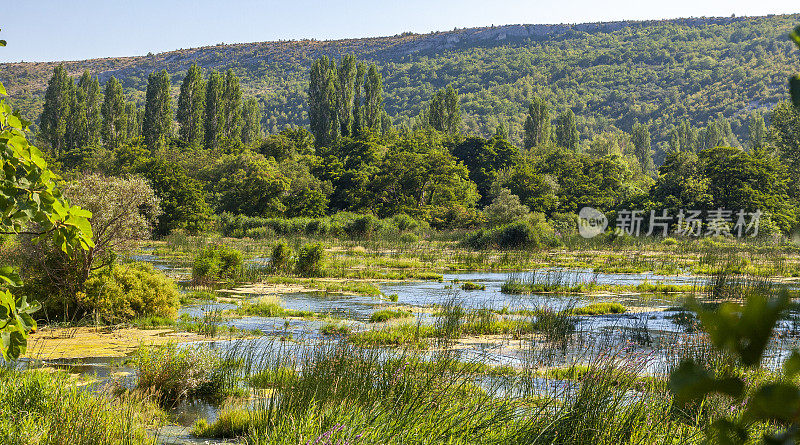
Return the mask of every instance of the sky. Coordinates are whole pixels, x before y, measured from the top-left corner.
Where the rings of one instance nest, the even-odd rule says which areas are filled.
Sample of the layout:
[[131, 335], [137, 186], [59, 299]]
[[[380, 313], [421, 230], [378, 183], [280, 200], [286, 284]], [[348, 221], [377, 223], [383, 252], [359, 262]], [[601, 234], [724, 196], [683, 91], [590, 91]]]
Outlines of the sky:
[[223, 43], [235, 43], [308, 38], [331, 39], [393, 35], [408, 31], [422, 33], [468, 27], [511, 24], [570, 23], [622, 20], [657, 19], [684, 17], [779, 14], [800, 12], [797, 2], [785, 0], [676, 0], [657, 2], [642, 0], [442, 0], [330, 0], [324, 1], [294, 0], [272, 1], [240, 0], [70, 0], [2, 0], [0, 11], [0, 39], [8, 40], [8, 46], [0, 49], [0, 62], [79, 60], [90, 58], [129, 56]]

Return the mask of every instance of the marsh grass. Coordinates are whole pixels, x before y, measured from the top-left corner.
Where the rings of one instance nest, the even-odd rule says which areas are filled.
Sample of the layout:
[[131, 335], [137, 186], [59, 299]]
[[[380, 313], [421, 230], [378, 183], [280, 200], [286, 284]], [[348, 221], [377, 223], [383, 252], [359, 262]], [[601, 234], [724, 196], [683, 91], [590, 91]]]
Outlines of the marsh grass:
[[166, 416], [152, 401], [138, 393], [131, 393], [118, 397], [103, 388], [78, 387], [77, 382], [62, 372], [48, 372], [34, 369], [22, 371], [0, 366], [0, 442], [11, 445], [44, 444], [68, 444], [72, 445], [105, 444], [139, 445], [156, 443], [156, 439], [147, 431], [166, 422]]

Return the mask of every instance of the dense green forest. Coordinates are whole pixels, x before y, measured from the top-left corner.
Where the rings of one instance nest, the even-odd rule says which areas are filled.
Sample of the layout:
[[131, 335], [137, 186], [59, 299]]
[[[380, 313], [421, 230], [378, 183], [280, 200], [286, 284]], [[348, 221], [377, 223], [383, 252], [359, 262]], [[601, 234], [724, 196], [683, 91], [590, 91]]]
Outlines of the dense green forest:
[[[104, 83], [113, 75], [120, 81], [126, 99], [143, 107], [148, 75], [165, 68], [171, 76], [170, 94], [176, 99], [180, 84], [193, 62], [205, 69], [232, 70], [241, 80], [243, 94], [257, 99], [263, 128], [274, 135], [287, 125], [308, 125], [307, 84], [312, 63], [323, 54], [337, 59], [348, 52], [369, 63], [375, 63], [384, 82], [386, 112], [396, 126], [412, 126], [436, 91], [451, 83], [462, 94], [463, 132], [491, 137], [499, 124], [507, 128], [511, 142], [522, 143], [525, 110], [534, 96], [545, 98], [556, 115], [570, 108], [575, 114], [580, 137], [584, 143], [595, 135], [616, 128], [630, 132], [635, 122], [650, 123], [658, 163], [663, 157], [672, 129], [686, 121], [699, 128], [721, 115], [729, 119], [735, 146], [746, 137], [750, 112], [769, 108], [786, 98], [785, 77], [800, 68], [786, 33], [797, 19], [797, 15], [746, 18], [683, 19], [665, 21], [604, 23], [576, 25], [524, 25], [457, 30], [423, 35], [407, 34], [393, 37], [334, 41], [290, 41], [216, 46], [137, 57], [100, 59], [66, 63], [67, 72], [75, 78], [87, 69]], [[0, 75], [8, 87], [14, 105], [30, 120], [37, 119], [42, 108], [45, 87], [55, 63], [0, 64]]]

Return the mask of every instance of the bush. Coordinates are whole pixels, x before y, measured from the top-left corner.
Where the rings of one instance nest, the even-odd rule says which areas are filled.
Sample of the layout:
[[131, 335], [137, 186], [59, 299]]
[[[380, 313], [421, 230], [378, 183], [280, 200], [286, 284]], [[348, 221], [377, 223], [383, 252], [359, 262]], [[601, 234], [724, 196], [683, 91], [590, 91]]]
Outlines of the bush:
[[413, 233], [405, 233], [401, 235], [399, 239], [401, 243], [412, 244], [410, 243], [415, 243], [419, 241], [419, 237]]
[[131, 320], [137, 317], [157, 316], [161, 317], [174, 318], [179, 306], [179, 294], [173, 281], [147, 263], [134, 263], [126, 265], [115, 265], [92, 277], [87, 280], [84, 293], [79, 295], [79, 300], [88, 312], [94, 312], [101, 321], [111, 323]]
[[544, 216], [539, 213], [534, 213], [524, 220], [504, 225], [490, 230], [482, 229], [467, 238], [465, 242], [468, 246], [477, 249], [497, 248], [504, 249], [535, 248], [540, 248], [544, 246], [555, 246], [559, 244], [550, 225], [544, 220]]
[[223, 245], [218, 246], [208, 246], [195, 258], [192, 269], [193, 281], [197, 284], [203, 284], [215, 281], [222, 281], [235, 280], [241, 273], [243, 269], [243, 262], [241, 252]]
[[345, 226], [345, 230], [348, 236], [352, 238], [371, 238], [374, 233], [379, 229], [380, 222], [374, 215], [366, 215], [353, 220], [352, 222]]
[[323, 246], [318, 243], [316, 244], [306, 245], [301, 248], [299, 252], [296, 267], [296, 273], [303, 277], [318, 277], [323, 275], [323, 267], [325, 252]]
[[290, 263], [292, 254], [291, 250], [285, 242], [280, 242], [272, 248], [270, 259], [270, 266], [272, 273], [282, 273], [289, 270]]

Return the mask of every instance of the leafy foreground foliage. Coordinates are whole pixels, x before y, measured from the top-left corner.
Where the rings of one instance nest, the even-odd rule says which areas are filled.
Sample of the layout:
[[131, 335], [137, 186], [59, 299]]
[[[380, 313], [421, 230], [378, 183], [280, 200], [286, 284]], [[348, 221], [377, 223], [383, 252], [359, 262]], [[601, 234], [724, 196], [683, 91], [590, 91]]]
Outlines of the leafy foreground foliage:
[[[29, 229], [29, 225], [36, 224], [38, 236], [48, 235], [63, 252], [70, 253], [77, 248], [89, 249], [93, 247], [91, 227], [88, 220], [92, 213], [71, 205], [63, 198], [57, 186], [58, 177], [49, 170], [41, 152], [29, 143], [25, 133], [30, 123], [23, 120], [11, 108], [4, 98], [7, 94], [4, 85], [0, 83], [0, 135], [0, 159], [2, 166], [0, 173], [0, 236], [19, 233]], [[11, 267], [0, 263], [0, 349], [3, 359], [16, 358], [26, 351], [28, 332], [37, 326], [31, 314], [40, 308], [38, 304], [30, 305], [18, 291], [23, 286], [19, 276]], [[5, 46], [5, 41], [0, 41], [0, 46]]]
[[113, 397], [103, 391], [95, 392], [80, 387], [64, 373], [58, 372], [50, 373], [38, 370], [18, 371], [0, 367], [0, 404], [3, 408], [0, 412], [0, 442], [11, 445], [58, 444], [83, 445], [134, 445], [155, 444], [156, 440], [148, 433], [147, 428], [158, 425], [164, 420], [162, 412], [144, 397], [130, 395], [119, 398]]
[[781, 373], [770, 378], [753, 380], [742, 374], [741, 370], [751, 373], [759, 369], [777, 323], [790, 303], [790, 295], [785, 289], [775, 293], [767, 286], [750, 286], [740, 285], [733, 288], [737, 291], [733, 296], [745, 299], [744, 304], [728, 302], [722, 304], [715, 310], [711, 311], [696, 307], [703, 329], [707, 332], [714, 347], [734, 360], [737, 366], [733, 368], [709, 369], [705, 364], [692, 360], [685, 360], [671, 375], [670, 387], [680, 405], [686, 407], [698, 406], [713, 395], [718, 394], [731, 400], [731, 405], [741, 407], [737, 415], [725, 416], [713, 422], [707, 432], [708, 440], [712, 443], [725, 444], [740, 444], [751, 443], [754, 426], [768, 421], [777, 425], [783, 430], [762, 435], [763, 442], [771, 444], [783, 444], [796, 443], [800, 438], [800, 388], [797, 378], [800, 373], [800, 352], [796, 348], [785, 362]]

